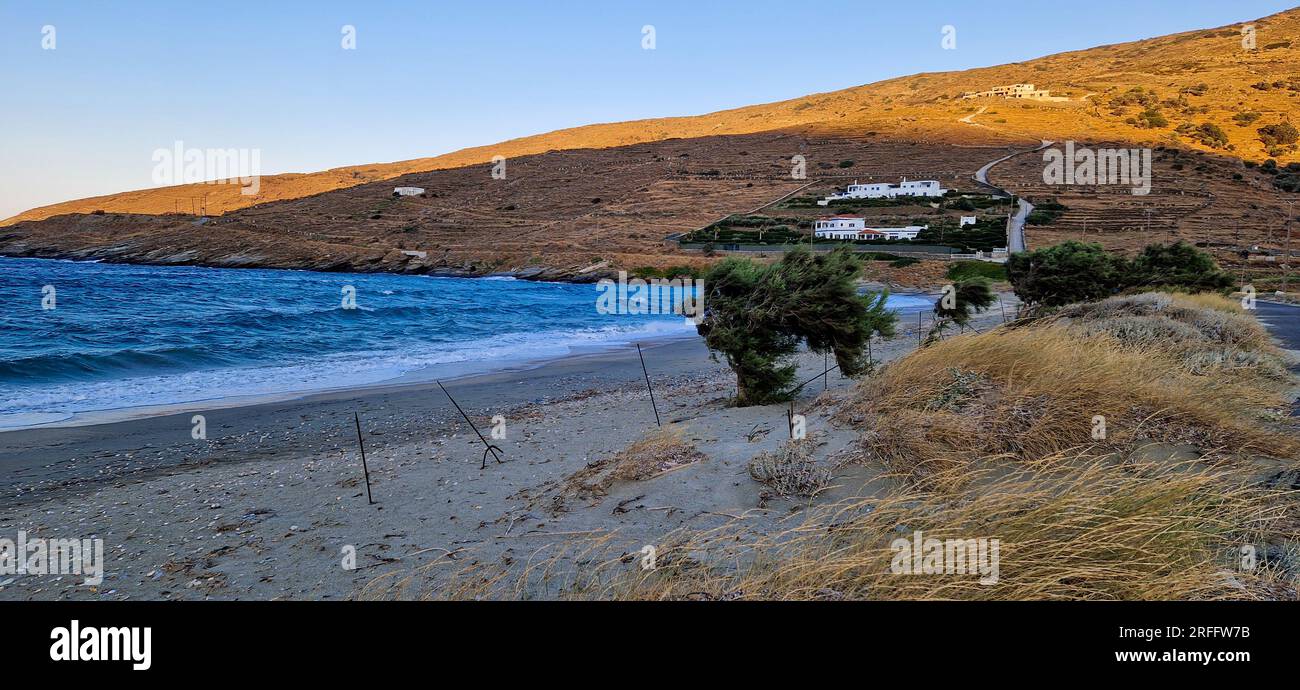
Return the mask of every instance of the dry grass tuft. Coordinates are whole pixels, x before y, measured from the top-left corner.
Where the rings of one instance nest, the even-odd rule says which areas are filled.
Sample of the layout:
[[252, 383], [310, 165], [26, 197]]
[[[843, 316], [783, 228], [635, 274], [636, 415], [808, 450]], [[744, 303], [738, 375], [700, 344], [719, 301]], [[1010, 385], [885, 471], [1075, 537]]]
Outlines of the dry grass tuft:
[[1179, 294], [1147, 293], [1141, 295], [1111, 298], [1100, 302], [1073, 305], [1058, 312], [1053, 318], [1073, 325], [1083, 334], [1109, 333], [1127, 347], [1147, 350], [1182, 362], [1190, 372], [1201, 376], [1223, 371], [1235, 376], [1256, 376], [1271, 382], [1285, 382], [1289, 380], [1286, 363], [1281, 354], [1272, 344], [1267, 331], [1241, 308], [1240, 302], [1212, 294], [1183, 295]]
[[605, 497], [613, 483], [627, 481], [643, 481], [704, 459], [705, 455], [684, 439], [684, 427], [670, 426], [654, 430], [613, 456], [597, 460], [571, 475], [562, 482], [558, 494], [552, 498], [556, 508], [561, 508], [568, 498], [595, 499]]
[[818, 464], [813, 454], [817, 443], [809, 438], [785, 442], [776, 452], [763, 452], [749, 461], [748, 469], [752, 478], [766, 486], [768, 490], [762, 498], [815, 497], [831, 485], [832, 471]]

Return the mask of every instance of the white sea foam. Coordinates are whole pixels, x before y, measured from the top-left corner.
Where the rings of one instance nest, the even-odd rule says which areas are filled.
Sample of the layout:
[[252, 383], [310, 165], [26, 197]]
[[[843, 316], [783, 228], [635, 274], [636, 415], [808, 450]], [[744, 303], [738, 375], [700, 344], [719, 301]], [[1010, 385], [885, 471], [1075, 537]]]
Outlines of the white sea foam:
[[594, 328], [568, 332], [510, 333], [488, 339], [443, 343], [423, 349], [379, 350], [327, 355], [308, 361], [231, 369], [198, 370], [180, 373], [48, 386], [33, 390], [0, 387], [0, 409], [13, 410], [18, 414], [0, 415], [0, 428], [24, 427], [60, 421], [75, 413], [213, 401], [225, 399], [300, 394], [380, 384], [397, 380], [418, 380], [437, 376], [439, 367], [455, 364], [457, 373], [487, 372], [526, 363], [612, 348], [644, 340], [688, 336], [695, 331], [676, 319], [638, 324], [636, 328], [620, 327]]

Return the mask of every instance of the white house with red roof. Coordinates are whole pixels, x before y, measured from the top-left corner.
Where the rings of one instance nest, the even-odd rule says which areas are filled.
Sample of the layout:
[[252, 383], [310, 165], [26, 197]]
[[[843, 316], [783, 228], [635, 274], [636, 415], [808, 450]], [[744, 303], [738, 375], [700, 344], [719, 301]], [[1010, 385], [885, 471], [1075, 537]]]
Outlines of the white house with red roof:
[[875, 228], [867, 227], [865, 217], [841, 215], [818, 218], [814, 223], [814, 236], [818, 238], [847, 240], [896, 239], [913, 240], [928, 226], [908, 226], [900, 228]]

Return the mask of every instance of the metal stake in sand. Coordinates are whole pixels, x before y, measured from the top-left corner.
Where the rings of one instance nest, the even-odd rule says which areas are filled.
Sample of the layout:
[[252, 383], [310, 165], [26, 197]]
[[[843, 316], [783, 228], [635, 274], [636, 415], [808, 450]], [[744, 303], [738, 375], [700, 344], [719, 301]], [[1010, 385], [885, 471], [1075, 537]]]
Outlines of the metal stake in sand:
[[662, 426], [653, 394], [653, 391], [648, 374], [641, 349], [638, 342], [637, 347], [638, 353], [643, 370], [643, 374], [645, 378], [656, 420], [657, 426]]
[[450, 394], [440, 381], [436, 381], [448, 398], [460, 413], [467, 423], [475, 432], [485, 446], [485, 448], [480, 469], [485, 469], [486, 465], [486, 458], [490, 452], [497, 464], [503, 463], [497, 452], [504, 452], [498, 447], [488, 442], [479, 431], [467, 415]]
[[368, 468], [365, 456], [363, 441], [359, 423], [359, 417], [354, 410], [354, 421], [356, 428], [357, 435], [361, 458], [363, 466], [363, 472], [365, 479], [367, 490], [368, 503], [372, 505], [374, 504], [371, 492], [371, 486], [368, 472]]

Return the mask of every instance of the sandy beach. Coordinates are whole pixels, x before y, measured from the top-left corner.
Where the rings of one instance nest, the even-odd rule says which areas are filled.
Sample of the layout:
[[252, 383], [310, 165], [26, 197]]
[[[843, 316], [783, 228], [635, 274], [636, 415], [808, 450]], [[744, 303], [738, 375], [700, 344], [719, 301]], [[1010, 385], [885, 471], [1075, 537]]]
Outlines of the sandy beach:
[[[643, 349], [661, 422], [680, 427], [706, 459], [647, 481], [618, 483], [600, 500], [555, 500], [556, 485], [594, 460], [611, 456], [657, 427], [635, 348], [566, 358], [527, 369], [466, 377], [446, 386], [486, 436], [496, 415], [504, 417], [503, 461], [479, 470], [485, 447], [434, 383], [384, 387], [206, 412], [208, 439], [193, 440], [189, 413], [89, 426], [14, 431], [0, 434], [0, 466], [4, 467], [0, 535], [25, 531], [30, 537], [104, 539], [106, 576], [99, 587], [85, 586], [77, 576], [24, 576], [0, 578], [0, 599], [342, 599], [358, 597], [367, 584], [386, 574], [404, 575], [428, 563], [526, 559], [539, 548], [595, 533], [614, 532], [629, 554], [681, 527], [706, 528], [739, 519], [759, 531], [799, 509], [788, 501], [762, 501], [762, 486], [749, 477], [747, 461], [787, 440], [786, 406], [729, 407], [735, 379], [724, 363], [712, 361], [700, 338], [651, 343]], [[813, 401], [853, 385], [834, 372], [804, 389], [795, 404], [828, 467], [857, 434], [835, 428]], [[895, 337], [873, 345], [876, 360], [889, 361], [916, 347], [916, 324], [902, 321]], [[368, 505], [352, 413], [360, 414], [375, 505]], [[801, 382], [823, 372], [823, 357], [804, 352], [799, 359]], [[836, 479], [840, 495], [872, 480], [855, 467]], [[975, 324], [981, 329], [1001, 320], [996, 310]], [[355, 569], [343, 566], [349, 549], [356, 549]]]

